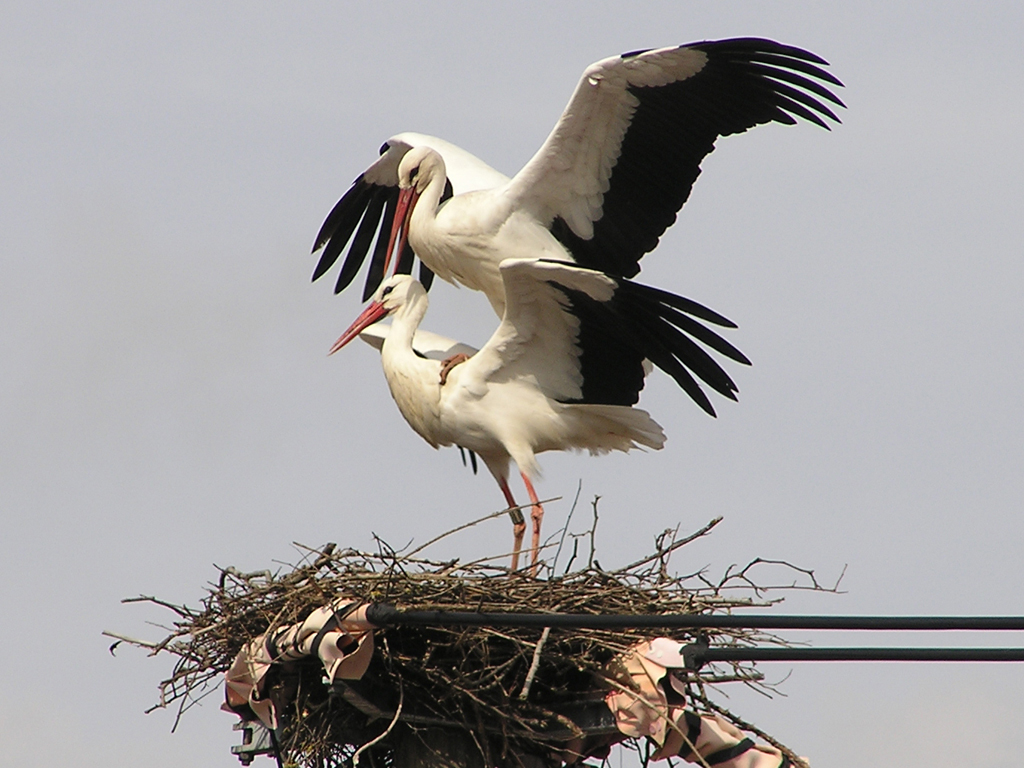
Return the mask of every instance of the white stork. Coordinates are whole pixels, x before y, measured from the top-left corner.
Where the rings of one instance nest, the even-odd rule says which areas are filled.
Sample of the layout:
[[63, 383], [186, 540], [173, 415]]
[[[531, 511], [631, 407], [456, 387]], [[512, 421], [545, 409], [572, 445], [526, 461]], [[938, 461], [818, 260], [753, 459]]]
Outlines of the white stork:
[[436, 138], [413, 133], [398, 134], [381, 147], [381, 158], [361, 174], [327, 217], [312, 250], [324, 249], [312, 279], [316, 280], [330, 269], [348, 243], [352, 243], [335, 285], [338, 293], [353, 280], [377, 236], [364, 293], [366, 300], [383, 280], [398, 231], [403, 230], [396, 272], [411, 273], [414, 252], [421, 259], [420, 280], [429, 288], [433, 274], [484, 292], [500, 318], [505, 299], [498, 267], [505, 258], [544, 257], [574, 263], [610, 274], [632, 277], [639, 271], [639, 258], [654, 248], [688, 197], [704, 157], [711, 152], [718, 137], [743, 132], [756, 125], [771, 122], [794, 124], [799, 117], [828, 129], [827, 120], [839, 120], [825, 102], [843, 104], [824, 84], [842, 85], [820, 66], [828, 63], [805, 50], [763, 39], [739, 38], [627, 53], [588, 66], [558, 123], [534, 157], [511, 180], [460, 148]]
[[[407, 423], [433, 447], [453, 444], [476, 453], [495, 477], [510, 508], [516, 505], [508, 484], [510, 459], [517, 464], [532, 505], [531, 570], [536, 571], [543, 510], [531, 480], [540, 473], [535, 454], [551, 450], [585, 449], [595, 454], [641, 447], [660, 449], [666, 439], [661, 427], [644, 411], [633, 407], [644, 384], [646, 359], [670, 374], [690, 396], [712, 415], [713, 408], [691, 373], [724, 396], [734, 399], [737, 388], [729, 376], [693, 339], [738, 362], [750, 363], [737, 349], [698, 321], [735, 328], [729, 320], [692, 301], [661, 290], [569, 264], [541, 259], [507, 259], [498, 267], [505, 295], [503, 320], [488, 342], [440, 383], [441, 362], [416, 352], [412, 342], [429, 303], [424, 287], [408, 275], [394, 275], [380, 287], [371, 303], [332, 347], [332, 354], [388, 314], [394, 318], [381, 347], [383, 367], [390, 391]], [[512, 568], [516, 570], [526, 523], [513, 515], [515, 538]]]

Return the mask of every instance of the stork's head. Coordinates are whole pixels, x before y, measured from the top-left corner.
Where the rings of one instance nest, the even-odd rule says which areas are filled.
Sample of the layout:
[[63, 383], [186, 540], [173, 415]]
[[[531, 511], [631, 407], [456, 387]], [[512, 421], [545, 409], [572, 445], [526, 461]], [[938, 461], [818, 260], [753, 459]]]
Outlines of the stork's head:
[[379, 287], [370, 303], [366, 308], [332, 346], [329, 354], [333, 354], [347, 344], [366, 328], [397, 312], [404, 306], [409, 305], [421, 297], [425, 298], [426, 293], [421, 284], [409, 275], [394, 275]]
[[401, 274], [393, 276], [384, 282], [375, 293], [372, 301], [379, 304], [385, 308], [385, 315], [392, 314], [426, 293], [422, 285], [410, 275]]
[[439, 153], [432, 149], [424, 146], [411, 148], [403, 157], [398, 168], [399, 187], [403, 190], [412, 190], [416, 197], [422, 194], [432, 179], [438, 176], [442, 179], [446, 178], [446, 171], [444, 162]]
[[[385, 259], [384, 274], [386, 274], [393, 257], [397, 263], [401, 263], [401, 252], [405, 250], [409, 235], [410, 222], [418, 199], [435, 177], [439, 177], [443, 182], [446, 178], [444, 161], [437, 152], [429, 148], [420, 146], [410, 149], [403, 157], [398, 166], [399, 194]], [[396, 241], [398, 257], [394, 257]]]

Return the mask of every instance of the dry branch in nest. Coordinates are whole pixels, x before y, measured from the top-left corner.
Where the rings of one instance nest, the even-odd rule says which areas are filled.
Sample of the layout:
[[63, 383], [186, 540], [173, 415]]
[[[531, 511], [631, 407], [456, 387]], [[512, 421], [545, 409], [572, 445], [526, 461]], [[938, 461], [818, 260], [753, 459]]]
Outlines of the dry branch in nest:
[[[318, 659], [275, 665], [267, 686], [282, 723], [278, 737], [283, 758], [300, 766], [346, 765], [363, 745], [374, 743], [359, 756], [381, 766], [390, 764], [396, 744], [432, 727], [457, 727], [470, 734], [487, 765], [514, 764], [518, 755], [551, 755], [581, 730], [565, 711], [582, 702], [599, 702], [614, 683], [608, 681], [608, 662], [634, 644], [649, 638], [650, 630], [444, 628], [396, 625], [379, 631], [372, 663], [363, 679], [328, 685]], [[152, 644], [116, 635], [122, 640], [177, 657], [172, 675], [160, 684], [160, 707], [177, 706], [178, 716], [214, 690], [242, 647], [258, 636], [299, 621], [340, 595], [410, 609], [461, 611], [608, 614], [707, 614], [775, 604], [765, 593], [768, 589], [808, 589], [826, 591], [810, 572], [785, 563], [758, 560], [741, 569], [731, 567], [716, 581], [702, 570], [682, 576], [671, 572], [670, 556], [683, 545], [710, 532], [720, 518], [682, 539], [671, 529], [657, 537], [652, 555], [615, 570], [603, 570], [594, 556], [592, 530], [586, 564], [569, 571], [583, 536], [569, 539], [573, 554], [563, 574], [534, 579], [482, 561], [465, 564], [435, 561], [394, 551], [378, 539], [378, 552], [307, 548], [303, 563], [275, 572], [244, 573], [224, 567], [198, 608], [187, 608], [146, 596], [128, 600], [156, 603], [176, 613], [172, 634]], [[773, 690], [753, 663], [712, 664], [689, 676], [690, 701], [698, 711], [720, 714], [795, 757], [791, 751], [713, 702], [715, 687], [737, 681], [771, 694]], [[712, 646], [785, 645], [779, 637], [752, 629], [703, 631]], [[787, 584], [758, 585], [756, 571], [765, 568], [784, 569]], [[675, 632], [681, 642], [694, 640], [696, 633]]]

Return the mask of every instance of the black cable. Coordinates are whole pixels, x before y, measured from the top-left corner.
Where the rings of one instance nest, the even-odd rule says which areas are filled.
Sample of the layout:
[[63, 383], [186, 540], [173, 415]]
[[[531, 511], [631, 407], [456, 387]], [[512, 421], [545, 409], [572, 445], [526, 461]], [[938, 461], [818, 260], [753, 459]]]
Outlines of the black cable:
[[725, 615], [682, 614], [660, 615], [614, 615], [452, 612], [446, 611], [402, 611], [389, 604], [369, 604], [366, 617], [374, 625], [486, 626], [493, 627], [602, 629], [629, 628], [723, 629], [728, 628], [834, 630], [886, 630], [893, 631], [944, 630], [982, 631], [992, 630], [1024, 631], [1024, 616], [863, 616]]
[[698, 646], [684, 646], [682, 650], [684, 657], [692, 655], [691, 667], [698, 668], [705, 663], [743, 661], [759, 662], [776, 661], [922, 661], [931, 662], [1024, 662], [1024, 648], [925, 648], [893, 647], [857, 648], [845, 647], [823, 648], [767, 648], [761, 647], [739, 648], [729, 648]]

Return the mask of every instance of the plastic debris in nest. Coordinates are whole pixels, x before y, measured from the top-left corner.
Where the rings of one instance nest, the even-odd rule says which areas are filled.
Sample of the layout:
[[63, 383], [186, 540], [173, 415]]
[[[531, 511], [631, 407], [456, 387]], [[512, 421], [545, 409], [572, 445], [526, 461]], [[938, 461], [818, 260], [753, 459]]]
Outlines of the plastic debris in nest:
[[[728, 742], [730, 728], [742, 728], [792, 760], [795, 754], [712, 699], [716, 687], [739, 682], [769, 693], [773, 690], [753, 663], [714, 664], [661, 677], [660, 690], [684, 692], [686, 709], [670, 701], [655, 716], [661, 736], [648, 748], [634, 738], [651, 734], [620, 729], [624, 700], [613, 695], [632, 688], [623, 661], [650, 639], [648, 630], [544, 629], [469, 627], [390, 626], [372, 631], [338, 609], [348, 604], [387, 603], [410, 609], [455, 611], [611, 614], [708, 614], [775, 604], [764, 592], [776, 589], [825, 590], [810, 572], [785, 563], [758, 559], [713, 581], [703, 570], [677, 576], [668, 569], [672, 552], [712, 530], [718, 519], [683, 539], [670, 530], [657, 537], [653, 554], [613, 571], [600, 568], [592, 548], [586, 566], [537, 580], [484, 562], [433, 561], [395, 552], [380, 541], [376, 554], [326, 546], [289, 571], [246, 574], [225, 567], [198, 609], [145, 597], [131, 599], [159, 604], [178, 613], [173, 633], [158, 643], [134, 643], [178, 657], [172, 675], [161, 684], [161, 706], [177, 705], [179, 716], [216, 686], [245, 648], [240, 669], [252, 665], [247, 655], [264, 643], [256, 702], [272, 706], [278, 747], [285, 760], [308, 767], [347, 764], [357, 752], [388, 765], [402, 740], [416, 738], [427, 729], [457, 729], [470, 734], [486, 765], [518, 764], [527, 756], [549, 762], [585, 755], [601, 755], [610, 743], [633, 736], [632, 746], [648, 756], [673, 747], [675, 737], [691, 733], [684, 710]], [[707, 640], [714, 646], [785, 645], [781, 639], [754, 629], [678, 632], [673, 643]], [[753, 577], [764, 568], [784, 568], [798, 579], [781, 585], [758, 584]], [[324, 637], [330, 631], [337, 655], [321, 662]]]
[[[613, 658], [594, 682], [597, 688], [606, 690], [603, 700], [607, 710], [583, 719], [579, 708], [562, 707], [561, 716], [578, 731], [553, 741], [539, 757], [541, 762], [574, 764], [593, 756], [606, 757], [610, 746], [626, 738], [650, 740], [649, 760], [682, 757], [688, 761], [728, 768], [785, 768], [792, 763], [777, 747], [759, 745], [718, 715], [701, 715], [686, 707], [688, 678], [692, 671], [679, 642], [664, 637], [638, 643]], [[315, 657], [322, 662], [326, 684], [342, 688], [342, 697], [362, 713], [380, 718], [384, 712], [340, 682], [359, 680], [368, 668], [373, 649], [373, 633], [381, 629], [367, 619], [367, 605], [341, 598], [315, 611], [303, 621], [261, 636], [241, 649], [226, 677], [224, 707], [247, 721], [257, 719], [275, 734], [283, 727], [277, 713], [281, 704], [268, 697], [264, 684], [272, 667]], [[402, 718], [401, 697], [387, 730], [369, 743], [381, 742]], [[271, 740], [260, 753], [280, 753]], [[514, 762], [526, 764], [521, 753]], [[528, 673], [526, 685], [532, 683], [532, 674]], [[613, 721], [617, 734], [607, 726]], [[550, 638], [546, 630], [540, 642]]]

